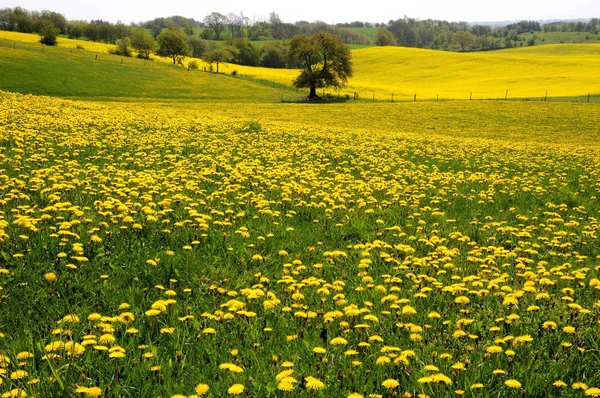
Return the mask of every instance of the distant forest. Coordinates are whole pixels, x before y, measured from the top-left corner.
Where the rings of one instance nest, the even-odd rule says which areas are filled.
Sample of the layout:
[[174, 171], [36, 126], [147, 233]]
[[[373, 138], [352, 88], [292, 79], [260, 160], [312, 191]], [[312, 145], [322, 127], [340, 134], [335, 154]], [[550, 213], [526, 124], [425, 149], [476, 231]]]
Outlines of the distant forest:
[[[120, 22], [68, 20], [62, 14], [51, 11], [31, 11], [18, 7], [0, 9], [0, 30], [28, 33], [38, 33], [51, 24], [61, 36], [77, 39], [84, 38], [91, 41], [99, 41], [115, 44], [127, 54], [127, 41], [142, 42], [146, 47], [145, 56], [149, 58], [150, 50], [156, 44], [145, 42], [155, 40], [164, 30], [176, 30], [187, 36], [189, 55], [200, 58], [205, 53], [223, 45], [231, 49], [228, 61], [252, 66], [259, 65], [270, 67], [294, 67], [286, 62], [286, 42], [297, 34], [310, 34], [323, 31], [339, 35], [347, 45], [399, 46], [456, 51], [484, 51], [525, 45], [529, 46], [537, 44], [535, 32], [574, 32], [597, 35], [600, 30], [600, 18], [593, 18], [586, 22], [556, 22], [541, 24], [535, 21], [522, 21], [495, 28], [485, 25], [435, 20], [419, 20], [406, 17], [384, 23], [371, 23], [358, 21], [333, 25], [322, 22], [299, 21], [292, 23], [282, 21], [277, 13], [271, 13], [268, 18], [252, 19], [240, 14], [231, 13], [226, 15], [215, 12], [208, 14], [201, 20], [179, 16], [160, 18], [145, 22], [126, 24]], [[267, 41], [258, 46], [251, 42]]]

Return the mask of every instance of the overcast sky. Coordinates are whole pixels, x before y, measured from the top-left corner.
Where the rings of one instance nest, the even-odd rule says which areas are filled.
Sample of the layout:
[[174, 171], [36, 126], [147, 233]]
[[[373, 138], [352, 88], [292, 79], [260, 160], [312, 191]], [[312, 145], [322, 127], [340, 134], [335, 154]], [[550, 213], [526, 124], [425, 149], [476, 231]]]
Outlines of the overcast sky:
[[321, 0], [264, 0], [260, 1], [238, 0], [221, 1], [141, 0], [100, 0], [91, 1], [69, 0], [0, 0], [0, 7], [21, 7], [32, 10], [48, 9], [62, 13], [69, 19], [101, 19], [115, 22], [119, 20], [125, 23], [144, 21], [159, 17], [180, 15], [201, 20], [207, 14], [214, 11], [224, 14], [232, 12], [250, 17], [268, 17], [270, 12], [276, 12], [286, 22], [322, 20], [329, 23], [348, 22], [358, 20], [368, 22], [386, 22], [406, 16], [419, 19], [441, 19], [451, 21], [492, 21], [534, 19], [565, 19], [593, 17], [600, 17], [600, 0], [494, 0], [490, 1], [474, 0], [413, 0], [375, 1], [353, 0], [344, 2]]

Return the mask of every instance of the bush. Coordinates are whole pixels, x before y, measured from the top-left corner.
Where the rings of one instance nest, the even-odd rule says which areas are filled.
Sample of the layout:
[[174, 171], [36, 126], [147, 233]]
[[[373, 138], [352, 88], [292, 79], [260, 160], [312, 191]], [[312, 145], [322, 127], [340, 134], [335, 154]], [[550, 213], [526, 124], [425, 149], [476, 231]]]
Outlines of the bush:
[[193, 70], [198, 70], [199, 67], [197, 61], [193, 60], [188, 63], [188, 71]]
[[127, 37], [119, 41], [118, 39], [116, 42], [116, 47], [112, 49], [108, 50], [110, 54], [118, 55], [127, 57], [131, 57], [131, 51], [129, 47], [130, 43], [130, 39]]
[[237, 76], [238, 72], [237, 70], [234, 70], [230, 73], [234, 76]]
[[265, 67], [274, 68], [286, 68], [286, 54], [284, 46], [278, 43], [274, 44], [272, 43], [268, 43], [261, 49], [260, 54], [260, 62], [261, 66]]
[[47, 21], [42, 24], [40, 31], [40, 43], [51, 46], [55, 46], [57, 43], [57, 36], [60, 31], [53, 23]]

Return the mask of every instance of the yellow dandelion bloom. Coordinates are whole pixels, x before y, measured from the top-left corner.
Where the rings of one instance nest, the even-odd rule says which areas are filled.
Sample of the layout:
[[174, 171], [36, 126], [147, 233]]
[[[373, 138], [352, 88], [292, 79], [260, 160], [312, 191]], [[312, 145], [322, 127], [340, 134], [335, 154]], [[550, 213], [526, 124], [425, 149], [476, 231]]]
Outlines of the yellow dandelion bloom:
[[347, 340], [341, 337], [335, 337], [337, 338], [333, 338], [330, 342], [331, 345], [345, 345], [349, 342]]
[[11, 373], [10, 378], [14, 380], [18, 380], [26, 377], [29, 375], [28, 372], [27, 372], [23, 370], [18, 370]]
[[391, 389], [395, 388], [399, 386], [399, 382], [397, 380], [393, 379], [387, 379], [383, 381], [382, 384], [386, 389]]
[[586, 396], [599, 397], [600, 395], [600, 388], [594, 387], [592, 387], [585, 390], [585, 394]]
[[306, 384], [306, 388], [309, 390], [322, 390], [326, 388], [325, 384], [318, 379], [311, 376], [309, 376], [305, 378]]
[[99, 387], [89, 387], [77, 386], [75, 392], [84, 394], [86, 397], [90, 397], [94, 398], [100, 396], [102, 391]]
[[521, 388], [521, 386], [522, 386], [520, 382], [514, 379], [509, 379], [504, 382], [504, 384], [510, 388]]
[[553, 384], [554, 387], [561, 388], [567, 386], [567, 385], [564, 381], [560, 380], [556, 380]]
[[23, 398], [27, 397], [27, 393], [22, 389], [18, 388], [16, 388], [2, 394], [1, 398]]
[[233, 395], [238, 395], [244, 392], [245, 388], [243, 385], [238, 383], [233, 385], [228, 388], [228, 394]]
[[198, 395], [202, 396], [208, 393], [209, 389], [210, 389], [208, 385], [206, 384], [201, 384], [203, 383], [196, 385], [195, 390]]

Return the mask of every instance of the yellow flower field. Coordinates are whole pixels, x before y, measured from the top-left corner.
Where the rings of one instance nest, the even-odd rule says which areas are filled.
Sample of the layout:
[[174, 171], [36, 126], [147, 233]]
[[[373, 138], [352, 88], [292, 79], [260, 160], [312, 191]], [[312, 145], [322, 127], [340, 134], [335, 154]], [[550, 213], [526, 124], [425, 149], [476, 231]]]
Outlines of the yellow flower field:
[[[354, 105], [343, 120], [337, 105], [287, 106], [277, 113], [252, 103], [189, 107], [167, 104], [78, 102], [0, 92], [0, 396], [147, 397], [287, 397], [596, 396], [600, 394], [599, 336], [600, 286], [599, 216], [600, 166], [596, 104], [514, 104], [512, 108], [492, 102], [454, 102], [436, 127], [449, 129], [430, 133], [426, 124], [438, 108]], [[563, 120], [543, 130], [541, 120]], [[485, 115], [499, 115], [497, 124], [484, 122]], [[472, 114], [479, 115], [480, 127], [468, 123]]]

